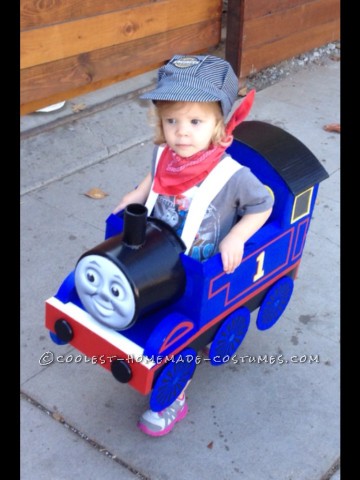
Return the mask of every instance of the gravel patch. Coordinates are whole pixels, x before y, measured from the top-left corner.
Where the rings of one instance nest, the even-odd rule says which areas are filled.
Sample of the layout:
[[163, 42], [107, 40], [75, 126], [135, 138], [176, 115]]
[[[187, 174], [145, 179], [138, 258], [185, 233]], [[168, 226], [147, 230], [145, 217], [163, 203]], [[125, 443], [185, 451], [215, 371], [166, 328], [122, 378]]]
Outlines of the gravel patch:
[[310, 69], [315, 66], [323, 65], [327, 62], [336, 61], [340, 61], [340, 41], [336, 42], [332, 42], [320, 47], [283, 61], [273, 66], [264, 69], [254, 74], [247, 77], [245, 81], [247, 89], [255, 88], [258, 92], [259, 91], [276, 83], [290, 75], [298, 72], [304, 69]]

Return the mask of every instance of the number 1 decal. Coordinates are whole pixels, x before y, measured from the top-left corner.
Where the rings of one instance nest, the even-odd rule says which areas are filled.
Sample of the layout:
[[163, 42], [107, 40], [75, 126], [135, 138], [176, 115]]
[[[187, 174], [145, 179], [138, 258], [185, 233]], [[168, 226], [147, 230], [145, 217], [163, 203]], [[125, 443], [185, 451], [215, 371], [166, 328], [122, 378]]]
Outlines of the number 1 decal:
[[265, 273], [263, 267], [264, 265], [265, 251], [262, 251], [256, 259], [258, 265], [256, 274], [254, 275], [253, 280], [254, 282], [261, 278], [264, 274]]

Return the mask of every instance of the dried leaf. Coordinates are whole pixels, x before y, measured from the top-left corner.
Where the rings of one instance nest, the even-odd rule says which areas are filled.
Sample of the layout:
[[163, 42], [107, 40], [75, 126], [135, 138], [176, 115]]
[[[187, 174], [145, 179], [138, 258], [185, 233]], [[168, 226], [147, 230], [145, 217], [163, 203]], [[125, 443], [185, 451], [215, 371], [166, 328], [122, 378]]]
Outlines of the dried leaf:
[[55, 412], [52, 413], [52, 417], [56, 420], [62, 423], [64, 423], [64, 419], [59, 413], [55, 411]]
[[212, 449], [213, 447], [213, 441], [211, 441], [207, 446], [207, 448]]
[[246, 85], [245, 87], [243, 87], [238, 91], [238, 95], [242, 97], [246, 96], [248, 92]]
[[340, 133], [340, 124], [336, 123], [331, 123], [333, 124], [328, 124], [323, 127], [324, 130], [329, 132], [333, 132]]
[[72, 106], [72, 110], [75, 114], [76, 113], [85, 109], [86, 107], [87, 106], [83, 103], [79, 103], [81, 104], [76, 104]]
[[95, 188], [90, 189], [89, 191], [84, 194], [85, 195], [91, 198], [96, 199], [101, 199], [109, 195], [100, 189], [95, 187]]

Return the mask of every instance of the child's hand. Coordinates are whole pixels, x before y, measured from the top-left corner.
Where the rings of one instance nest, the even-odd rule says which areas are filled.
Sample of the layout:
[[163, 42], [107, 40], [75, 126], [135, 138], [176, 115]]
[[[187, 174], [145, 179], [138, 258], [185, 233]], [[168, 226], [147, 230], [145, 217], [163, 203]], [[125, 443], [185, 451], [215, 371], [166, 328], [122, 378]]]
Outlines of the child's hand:
[[139, 185], [133, 190], [124, 195], [120, 202], [114, 209], [112, 213], [115, 214], [121, 210], [125, 209], [125, 207], [131, 203], [136, 203], [145, 204], [145, 203], [150, 191], [152, 180], [151, 174], [149, 172]]
[[112, 213], [115, 214], [124, 209], [127, 205], [126, 201], [124, 201], [122, 200], [115, 208]]
[[219, 250], [222, 258], [223, 268], [226, 273], [233, 273], [234, 271], [241, 263], [244, 251], [244, 244], [255, 232], [259, 230], [269, 217], [271, 213], [272, 207], [264, 212], [244, 215], [233, 227], [228, 234], [221, 242], [219, 246]]
[[229, 274], [234, 272], [235, 270], [240, 264], [242, 260], [244, 249], [244, 244], [239, 237], [239, 236], [231, 232], [221, 241], [219, 246], [219, 250], [221, 254], [224, 272]]

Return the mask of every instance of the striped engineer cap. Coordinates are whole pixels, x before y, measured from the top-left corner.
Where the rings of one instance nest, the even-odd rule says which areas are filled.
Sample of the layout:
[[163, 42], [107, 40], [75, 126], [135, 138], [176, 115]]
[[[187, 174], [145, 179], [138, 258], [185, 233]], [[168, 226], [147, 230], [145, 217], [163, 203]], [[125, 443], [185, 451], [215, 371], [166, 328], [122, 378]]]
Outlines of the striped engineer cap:
[[158, 74], [158, 83], [155, 89], [140, 96], [141, 99], [195, 102], [205, 102], [220, 101], [223, 113], [225, 120], [230, 112], [238, 94], [238, 79], [231, 66], [228, 62], [218, 57], [209, 55], [201, 56], [191, 56], [175, 55], [168, 63], [159, 69]]

